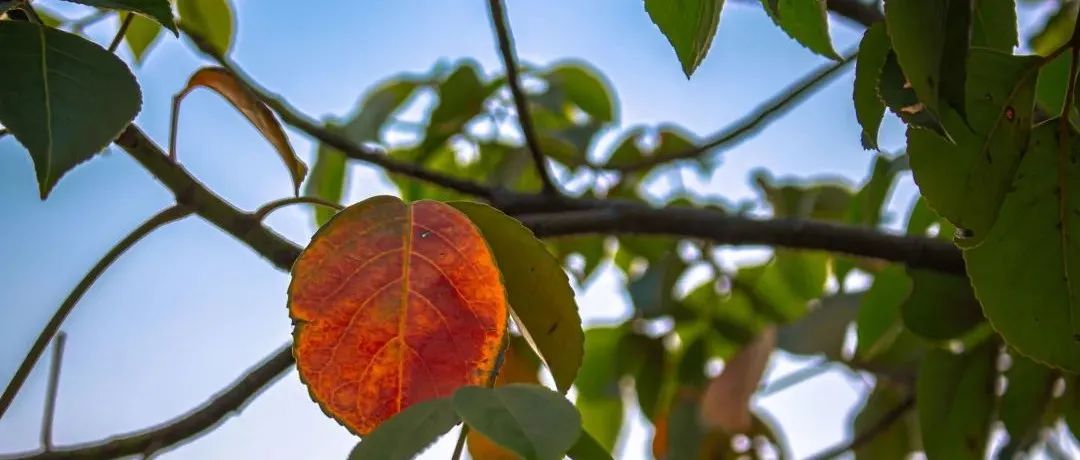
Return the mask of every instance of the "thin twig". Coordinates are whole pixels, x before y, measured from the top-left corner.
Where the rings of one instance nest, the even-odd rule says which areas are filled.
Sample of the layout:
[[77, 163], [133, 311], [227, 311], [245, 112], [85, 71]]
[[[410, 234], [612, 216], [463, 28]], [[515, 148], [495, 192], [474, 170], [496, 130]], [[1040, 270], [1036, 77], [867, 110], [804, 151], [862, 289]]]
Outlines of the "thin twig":
[[180, 26], [182, 30], [203, 53], [212, 58], [233, 75], [286, 123], [313, 137], [322, 143], [334, 148], [349, 157], [379, 166], [391, 173], [401, 174], [421, 180], [468, 195], [486, 199], [491, 199], [492, 190], [472, 181], [432, 171], [415, 164], [399, 161], [388, 157], [380, 150], [367, 147], [352, 141], [340, 134], [327, 129], [321, 123], [292, 107], [280, 97], [260, 87], [233, 61], [219, 52], [195, 31]]
[[769, 396], [801, 383], [833, 368], [829, 359], [824, 359], [782, 376], [757, 392], [757, 396], [762, 397]]
[[684, 151], [659, 156], [647, 157], [638, 161], [614, 167], [596, 166], [598, 168], [629, 172], [645, 170], [664, 163], [701, 157], [723, 147], [735, 145], [761, 130], [770, 122], [794, 107], [823, 83], [853, 61], [856, 51], [848, 51], [839, 62], [828, 64], [790, 85], [743, 117], [721, 130], [701, 145]]
[[166, 209], [152, 217], [134, 230], [111, 249], [97, 262], [69, 294], [39, 335], [0, 398], [0, 418], [4, 414], [28, 376], [47, 345], [58, 331], [64, 319], [68, 316], [84, 293], [90, 288], [100, 275], [128, 249], [148, 234], [166, 224], [190, 215], [192, 211], [186, 207], [178, 205]]
[[116, 34], [107, 49], [110, 52], [115, 52], [119, 45], [122, 41], [135, 16], [133, 12], [127, 12]]
[[826, 460], [836, 458], [849, 451], [857, 449], [875, 438], [889, 429], [892, 425], [898, 421], [914, 406], [915, 400], [914, 395], [911, 395], [898, 405], [882, 416], [878, 421], [861, 433], [856, 434], [852, 441], [843, 445], [828, 449], [809, 458], [813, 460]]
[[317, 197], [301, 196], [299, 197], [291, 197], [275, 200], [267, 203], [257, 209], [252, 213], [255, 219], [261, 222], [270, 213], [282, 207], [293, 204], [299, 204], [303, 203], [326, 207], [340, 211], [345, 208], [341, 205]]
[[456, 442], [454, 450], [451, 457], [451, 460], [459, 460], [463, 452], [465, 444], [469, 430], [469, 426], [462, 422], [462, 426], [459, 432], [459, 435]]
[[159, 451], [174, 447], [216, 427], [231, 413], [238, 412], [260, 392], [291, 368], [294, 363], [291, 345], [284, 345], [209, 400], [195, 409], [156, 426], [98, 441], [64, 447], [48, 452], [30, 452], [0, 456], [0, 460], [29, 459], [39, 460], [52, 459], [97, 459], [114, 458], [141, 454], [148, 458]]
[[54, 343], [47, 390], [47, 393], [41, 431], [41, 443], [46, 452], [52, 450], [52, 438], [60, 372], [66, 338], [66, 334], [61, 330], [56, 336]]
[[69, 24], [73, 33], [81, 34], [85, 29], [102, 20], [109, 17], [109, 11], [100, 9], [83, 17], [74, 20]]
[[525, 141], [534, 163], [545, 194], [554, 195], [558, 193], [557, 189], [551, 178], [539, 141], [528, 106], [528, 101], [522, 88], [514, 51], [513, 40], [509, 27], [508, 20], [502, 4], [502, 0], [489, 0], [489, 9], [497, 40], [501, 57], [506, 70], [507, 82], [511, 92]]

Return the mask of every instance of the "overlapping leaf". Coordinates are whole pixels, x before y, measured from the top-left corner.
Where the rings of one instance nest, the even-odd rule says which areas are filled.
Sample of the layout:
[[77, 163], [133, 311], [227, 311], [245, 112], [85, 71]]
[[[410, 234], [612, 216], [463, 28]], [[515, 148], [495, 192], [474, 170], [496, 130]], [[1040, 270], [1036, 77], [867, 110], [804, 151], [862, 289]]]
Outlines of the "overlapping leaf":
[[676, 53], [685, 75], [689, 78], [701, 63], [709, 50], [720, 20], [720, 14], [724, 4], [724, 0], [645, 0], [645, 8], [652, 20], [664, 35]]
[[132, 11], [153, 19], [178, 36], [178, 32], [169, 0], [66, 0], [72, 2], [92, 6], [99, 8], [106, 8], [127, 11]]
[[289, 288], [289, 312], [295, 323], [294, 351], [300, 376], [323, 409], [356, 434], [366, 434], [391, 416], [418, 402], [448, 396], [461, 386], [486, 384], [495, 365], [506, 328], [507, 312], [505, 296], [497, 266], [481, 234], [463, 214], [446, 204], [424, 201], [408, 205], [393, 197], [379, 196], [348, 207], [319, 230], [293, 267], [293, 278]]
[[878, 94], [878, 80], [890, 50], [890, 46], [884, 23], [878, 22], [867, 28], [860, 44], [856, 64], [853, 100], [857, 118], [862, 128], [862, 146], [867, 149], [877, 149], [878, 131], [884, 114], [885, 106]]
[[1058, 143], [1059, 123], [1055, 120], [1035, 128], [1031, 138], [1031, 143], [1002, 203], [999, 217], [982, 244], [964, 253], [969, 275], [986, 317], [1007, 342], [1022, 354], [1040, 362], [1072, 372], [1080, 371], [1080, 286], [1080, 209], [1080, 147], [1080, 137], [1070, 129], [1067, 138], [1070, 146], [1063, 148]]
[[932, 350], [926, 356], [919, 372], [917, 384], [917, 406], [924, 449], [928, 458], [955, 459], [983, 459], [988, 441], [994, 406], [995, 365], [997, 354], [997, 347], [994, 341], [988, 340], [979, 346], [962, 354], [954, 354], [946, 350]]
[[457, 391], [453, 398], [456, 411], [467, 424], [502, 446], [512, 450], [526, 460], [557, 460], [562, 458], [578, 440], [581, 432], [580, 418], [573, 405], [561, 395], [538, 385], [512, 384], [492, 389], [474, 387], [464, 387]]
[[223, 55], [228, 53], [231, 49], [235, 34], [235, 23], [233, 9], [230, 0], [178, 0], [177, 4], [181, 29], [203, 40], [218, 53]]

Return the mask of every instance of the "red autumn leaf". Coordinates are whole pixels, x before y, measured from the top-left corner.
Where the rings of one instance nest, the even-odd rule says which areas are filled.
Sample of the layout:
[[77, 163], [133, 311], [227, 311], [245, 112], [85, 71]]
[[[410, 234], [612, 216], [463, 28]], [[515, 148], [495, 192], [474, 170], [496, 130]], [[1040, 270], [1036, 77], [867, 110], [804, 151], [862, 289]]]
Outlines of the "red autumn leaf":
[[448, 396], [463, 385], [485, 385], [495, 364], [506, 328], [507, 306], [499, 272], [487, 244], [466, 216], [441, 202], [423, 201], [407, 204], [394, 197], [379, 196], [348, 207], [319, 230], [294, 266], [289, 291], [289, 310], [295, 324], [294, 352], [300, 376], [325, 412], [359, 435], [367, 434], [384, 421], [410, 405], [433, 398]]

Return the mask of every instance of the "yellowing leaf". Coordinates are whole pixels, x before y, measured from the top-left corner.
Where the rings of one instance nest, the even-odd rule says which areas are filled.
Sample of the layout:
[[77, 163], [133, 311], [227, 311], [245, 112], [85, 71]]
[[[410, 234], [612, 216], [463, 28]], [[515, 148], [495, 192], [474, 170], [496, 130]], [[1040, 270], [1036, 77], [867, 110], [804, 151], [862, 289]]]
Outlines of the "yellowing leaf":
[[206, 67], [192, 75], [184, 89], [174, 98], [173, 111], [173, 132], [170, 141], [170, 154], [175, 155], [176, 125], [180, 102], [192, 91], [200, 87], [211, 89], [227, 99], [230, 104], [244, 115], [274, 147], [288, 169], [293, 181], [294, 192], [298, 194], [299, 187], [307, 171], [306, 165], [296, 156], [282, 127], [271, 111], [258, 98], [234, 76], [225, 69], [217, 67]]
[[394, 197], [378, 196], [345, 208], [320, 229], [294, 265], [289, 290], [289, 312], [294, 321], [294, 351], [300, 376], [324, 411], [356, 434], [365, 435], [395, 414], [415, 403], [451, 395], [460, 386], [486, 384], [500, 352], [507, 323], [506, 298], [495, 262], [481, 234], [462, 213], [440, 202], [424, 201], [407, 204]]

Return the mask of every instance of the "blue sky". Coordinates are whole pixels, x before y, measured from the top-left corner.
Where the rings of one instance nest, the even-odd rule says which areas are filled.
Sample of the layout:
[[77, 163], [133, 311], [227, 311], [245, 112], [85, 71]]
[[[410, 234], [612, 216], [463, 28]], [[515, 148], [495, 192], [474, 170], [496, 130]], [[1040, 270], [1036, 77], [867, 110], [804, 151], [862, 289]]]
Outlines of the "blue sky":
[[[195, 407], [288, 339], [291, 327], [284, 307], [288, 275], [274, 269], [246, 247], [195, 217], [160, 230], [139, 244], [103, 275], [62, 327], [70, 335], [63, 365], [55, 431], [57, 444], [89, 441], [155, 424]], [[553, 0], [543, 2], [512, 0], [507, 5], [521, 60], [541, 65], [569, 58], [586, 60], [608, 76], [618, 94], [621, 127], [673, 121], [704, 137], [752, 109], [756, 104], [824, 62], [775, 28], [755, 2], [728, 2], [711, 52], [692, 79], [684, 78], [675, 56], [638, 2]], [[490, 74], [500, 69], [484, 1], [330, 1], [294, 3], [234, 0], [239, 19], [233, 57], [259, 82], [314, 117], [345, 115], [371, 84], [402, 71], [422, 72], [440, 60], [476, 58]], [[38, 199], [31, 160], [11, 136], [0, 139], [0, 274], [0, 317], [0, 381], [7, 382], [36, 335], [59, 303], [97, 258], [144, 219], [171, 203], [170, 193], [115, 147], [64, 176], [46, 203]], [[852, 73], [849, 69], [762, 133], [723, 154], [722, 166], [707, 180], [690, 182], [697, 192], [735, 199], [754, 198], [747, 173], [760, 166], [778, 176], [838, 176], [856, 184], [867, 172], [873, 154], [862, 150], [850, 98]], [[249, 209], [291, 193], [289, 178], [267, 142], [220, 98], [202, 90], [187, 97], [182, 111], [179, 159], [194, 175], [238, 207]], [[317, 409], [293, 371], [217, 430], [163, 456], [167, 458], [342, 458], [357, 440]], [[861, 400], [861, 380], [833, 372], [757, 402], [782, 423], [797, 457], [814, 453], [847, 437], [848, 411]], [[144, 108], [136, 121], [160, 143], [166, 142], [170, 99], [203, 61], [178, 40], [166, 35], [136, 72], [144, 92]], [[49, 360], [45, 357], [0, 424], [0, 453], [36, 449]], [[578, 297], [588, 324], [602, 324], [625, 316], [627, 301], [620, 276], [609, 270]], [[305, 243], [313, 230], [308, 209], [293, 207], [274, 213], [268, 223], [297, 243]], [[357, 164], [347, 194], [353, 201], [394, 190], [378, 173]], [[620, 451], [623, 458], [644, 458], [647, 427], [634, 421]], [[897, 222], [904, 218], [915, 192], [909, 178], [904, 178], [889, 206]], [[832, 33], [837, 50], [849, 49], [861, 35], [860, 29], [841, 19], [833, 22]], [[902, 148], [903, 130], [890, 118], [883, 132], [883, 146]], [[86, 10], [56, 0], [39, 0], [36, 4], [77, 17]], [[109, 20], [88, 31], [100, 44], [110, 39], [117, 23]], [[307, 159], [314, 149], [305, 136], [291, 132], [295, 149]], [[769, 378], [792, 371], [798, 363], [780, 358]], [[450, 447], [445, 439], [424, 458], [448, 458]]]

